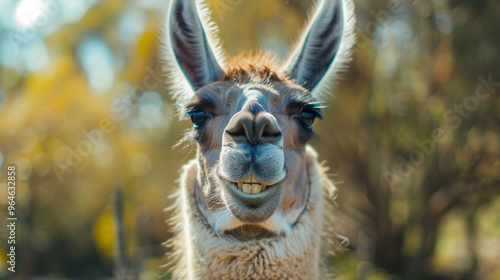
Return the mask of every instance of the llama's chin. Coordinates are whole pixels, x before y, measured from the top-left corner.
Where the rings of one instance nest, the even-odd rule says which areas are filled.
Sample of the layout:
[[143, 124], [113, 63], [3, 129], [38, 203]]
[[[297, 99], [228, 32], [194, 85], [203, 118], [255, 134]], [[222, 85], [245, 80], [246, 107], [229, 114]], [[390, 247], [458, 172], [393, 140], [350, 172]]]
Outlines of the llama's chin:
[[211, 228], [220, 235], [228, 235], [240, 240], [260, 239], [289, 234], [293, 227], [288, 222], [277, 210], [269, 218], [262, 222], [255, 223], [245, 222], [240, 220], [233, 215], [227, 207], [211, 213], [203, 213], [204, 216]]
[[271, 231], [268, 229], [264, 227], [258, 225], [246, 224], [226, 231], [225, 234], [231, 235], [237, 239], [244, 241], [255, 239], [269, 238], [277, 235], [276, 234], [276, 233]]

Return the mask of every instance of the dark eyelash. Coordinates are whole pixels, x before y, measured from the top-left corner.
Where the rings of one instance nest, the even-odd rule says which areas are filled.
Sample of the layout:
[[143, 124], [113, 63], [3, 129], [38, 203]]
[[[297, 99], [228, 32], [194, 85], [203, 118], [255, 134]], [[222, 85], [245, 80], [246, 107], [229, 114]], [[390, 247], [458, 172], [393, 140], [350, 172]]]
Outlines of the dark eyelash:
[[219, 104], [218, 100], [214, 97], [208, 94], [201, 94], [199, 95], [198, 95], [189, 102], [188, 103], [185, 110], [188, 112], [203, 110], [204, 111], [213, 111]]
[[185, 116], [187, 116], [192, 113], [201, 111], [205, 111], [203, 110], [201, 105], [193, 105], [195, 106], [186, 107], [185, 110]]
[[191, 114], [198, 112], [204, 112], [208, 113], [207, 109], [210, 109], [210, 106], [208, 106], [201, 104], [194, 104], [186, 107], [184, 113], [184, 117], [190, 117]]
[[303, 112], [309, 113], [322, 120], [323, 118], [322, 114], [320, 113], [319, 109], [326, 108], [326, 106], [321, 105], [319, 106], [311, 105], [311, 103], [303, 103], [298, 112], [298, 113]]
[[322, 119], [322, 116], [319, 110], [327, 107], [321, 102], [317, 101], [310, 101], [310, 102], [298, 100], [293, 100], [289, 103], [288, 108], [288, 109], [291, 113], [304, 112], [302, 111], [307, 112], [313, 114], [321, 119]]

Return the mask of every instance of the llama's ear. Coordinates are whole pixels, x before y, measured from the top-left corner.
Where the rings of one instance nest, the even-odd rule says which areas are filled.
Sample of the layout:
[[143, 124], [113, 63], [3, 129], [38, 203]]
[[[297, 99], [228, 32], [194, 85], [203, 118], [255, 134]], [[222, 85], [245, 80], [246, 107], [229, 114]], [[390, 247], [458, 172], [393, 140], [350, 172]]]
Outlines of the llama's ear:
[[337, 72], [343, 68], [350, 57], [350, 50], [355, 40], [353, 32], [355, 22], [354, 13], [354, 7], [351, 0], [319, 0], [315, 11], [304, 33], [303, 33], [297, 46], [284, 66], [283, 71], [296, 81], [296, 83], [310, 90], [317, 97], [328, 94]]
[[163, 57], [166, 62], [167, 71], [170, 75], [168, 80], [173, 87], [173, 93], [174, 97], [181, 106], [187, 100], [191, 98], [196, 90], [203, 86], [220, 79], [224, 74], [220, 62], [222, 56], [217, 43], [214, 38], [215, 27], [208, 17], [208, 9], [198, 7], [196, 0], [172, 0], [170, 4], [170, 9], [167, 17], [163, 48]]

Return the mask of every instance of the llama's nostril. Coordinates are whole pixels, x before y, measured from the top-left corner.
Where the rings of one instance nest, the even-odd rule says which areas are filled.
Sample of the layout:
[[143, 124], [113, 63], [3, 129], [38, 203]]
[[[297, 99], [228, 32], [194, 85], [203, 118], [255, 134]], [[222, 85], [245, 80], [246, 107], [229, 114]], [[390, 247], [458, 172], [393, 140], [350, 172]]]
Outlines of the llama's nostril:
[[273, 142], [278, 141], [281, 137], [281, 130], [275, 118], [269, 113], [263, 113], [257, 117], [255, 123], [256, 129], [256, 133], [260, 141], [269, 142]]
[[243, 126], [239, 126], [238, 128], [231, 130], [225, 130], [227, 131], [225, 132], [234, 137], [247, 137], [246, 132]]
[[264, 129], [263, 133], [262, 133], [261, 137], [270, 138], [276, 138], [281, 136], [281, 132], [280, 131], [276, 132], [272, 130], [268, 129]]
[[252, 119], [248, 116], [244, 114], [239, 114], [241, 115], [236, 115], [230, 122], [228, 126], [226, 128], [225, 132], [229, 135], [236, 141], [244, 141], [252, 135], [253, 126]]

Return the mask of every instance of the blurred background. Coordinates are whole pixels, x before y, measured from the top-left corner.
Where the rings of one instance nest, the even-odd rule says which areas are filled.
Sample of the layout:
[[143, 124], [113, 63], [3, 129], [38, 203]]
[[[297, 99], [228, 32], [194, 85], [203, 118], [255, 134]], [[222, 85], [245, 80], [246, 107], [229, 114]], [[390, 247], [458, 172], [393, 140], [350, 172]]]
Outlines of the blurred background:
[[[191, 123], [178, 121], [175, 108], [164, 85], [158, 60], [159, 38], [167, 1], [159, 0], [118, 1], [106, 0], [0, 0], [0, 219], [6, 223], [7, 187], [7, 167], [14, 164], [17, 169], [16, 274], [8, 273], [6, 261], [8, 228], [0, 226], [0, 277], [4, 279], [110, 279], [117, 277], [114, 262], [116, 248], [112, 200], [114, 190], [120, 185], [123, 191], [125, 233], [130, 274], [140, 279], [170, 278], [164, 267], [166, 250], [161, 244], [172, 235], [165, 223], [171, 212], [162, 210], [173, 202], [169, 197], [177, 187], [176, 180], [181, 165], [194, 156], [193, 149], [172, 148]], [[324, 121], [314, 125], [318, 136], [312, 143], [329, 166], [339, 189], [338, 204], [339, 228], [350, 240], [349, 250], [339, 253], [331, 262], [332, 279], [500, 279], [500, 19], [500, 2], [483, 0], [404, 0], [378, 1], [356, 0], [358, 41], [351, 66], [329, 102]], [[242, 51], [264, 49], [284, 58], [302, 28], [313, 0], [206, 0], [214, 20], [220, 27], [220, 36], [227, 54], [236, 55]]]

